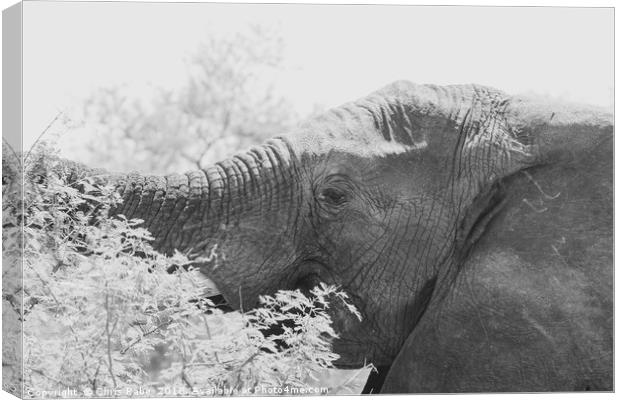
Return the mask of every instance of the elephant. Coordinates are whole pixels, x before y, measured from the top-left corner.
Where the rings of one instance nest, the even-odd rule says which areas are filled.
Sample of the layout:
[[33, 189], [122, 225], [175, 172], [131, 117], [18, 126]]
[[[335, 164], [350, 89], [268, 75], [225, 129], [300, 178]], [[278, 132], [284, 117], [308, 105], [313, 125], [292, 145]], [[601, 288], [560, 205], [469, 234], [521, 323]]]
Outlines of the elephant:
[[[178, 249], [198, 261], [217, 246], [218, 263], [198, 262], [201, 272], [214, 281], [231, 308], [247, 310], [257, 306], [259, 296], [283, 289], [310, 289], [320, 282], [337, 285], [347, 292], [364, 319], [360, 320], [337, 305], [330, 311], [339, 337], [333, 343], [338, 368], [357, 368], [368, 362], [378, 367], [378, 373], [365, 390], [384, 393], [427, 393], [613, 390], [613, 115], [599, 108], [533, 96], [515, 96], [481, 85], [432, 85], [398, 81], [363, 98], [311, 118], [293, 130], [203, 170], [166, 176], [108, 173], [105, 178], [114, 183], [125, 201], [113, 212], [142, 220], [155, 239], [154, 247], [168, 254]], [[83, 177], [96, 170], [72, 163], [71, 173]]]

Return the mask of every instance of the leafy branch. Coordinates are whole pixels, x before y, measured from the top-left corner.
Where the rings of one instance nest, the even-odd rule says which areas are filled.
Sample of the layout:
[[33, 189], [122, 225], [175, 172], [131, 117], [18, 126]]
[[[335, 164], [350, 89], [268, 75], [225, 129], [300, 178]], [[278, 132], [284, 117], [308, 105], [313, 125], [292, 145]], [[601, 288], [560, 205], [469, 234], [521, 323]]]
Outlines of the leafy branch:
[[[3, 230], [3, 244], [5, 252], [19, 254], [24, 245], [24, 288], [12, 287], [10, 293], [23, 296], [28, 308], [23, 316], [15, 314], [15, 327], [23, 318], [24, 346], [28, 355], [24, 360], [25, 385], [33, 388], [51, 390], [71, 387], [79, 390], [157, 385], [182, 385], [192, 390], [219, 387], [251, 389], [258, 384], [279, 387], [303, 387], [317, 384], [312, 377], [321, 371], [329, 371], [338, 356], [332, 352], [331, 343], [336, 337], [329, 312], [329, 302], [340, 301], [348, 305], [346, 295], [334, 287], [319, 285], [308, 297], [297, 291], [284, 291], [261, 298], [262, 306], [251, 311], [224, 314], [202, 296], [213, 288], [211, 282], [192, 267], [194, 261], [178, 253], [171, 256], [162, 255], [151, 248], [151, 235], [139, 225], [139, 221], [107, 216], [107, 210], [119, 201], [110, 188], [85, 181], [82, 186], [87, 193], [82, 193], [61, 177], [49, 175], [41, 182], [31, 174], [23, 174], [30, 180], [19, 207], [14, 206], [17, 202], [3, 202], [3, 218], [8, 221], [19, 218], [23, 221], [24, 241], [12, 240], [21, 227], [15, 224]], [[40, 172], [55, 171], [56, 159], [34, 152], [31, 158]], [[206, 259], [215, 264], [225, 256], [214, 247]], [[184, 265], [189, 267], [169, 274], [170, 265]], [[264, 334], [277, 326], [285, 326], [280, 334]], [[7, 275], [7, 282], [20, 282]], [[149, 361], [158, 356], [157, 364]]]

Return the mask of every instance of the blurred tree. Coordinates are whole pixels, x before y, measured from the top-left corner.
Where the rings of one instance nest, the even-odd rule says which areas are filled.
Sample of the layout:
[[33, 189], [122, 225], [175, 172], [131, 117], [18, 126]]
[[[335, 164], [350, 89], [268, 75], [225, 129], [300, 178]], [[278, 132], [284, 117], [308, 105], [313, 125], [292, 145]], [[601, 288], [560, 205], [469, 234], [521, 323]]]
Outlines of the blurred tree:
[[85, 102], [83, 119], [88, 130], [96, 130], [93, 140], [88, 140], [78, 157], [90, 164], [114, 170], [134, 170], [161, 174], [200, 168], [293, 127], [298, 118], [291, 105], [274, 91], [277, 74], [282, 71], [282, 59], [283, 41], [278, 33], [261, 26], [250, 26], [248, 30], [224, 36], [210, 35], [188, 61], [188, 76], [186, 82], [178, 89], [158, 89], [152, 94], [139, 97], [128, 95], [122, 87], [104, 88], [95, 93]]

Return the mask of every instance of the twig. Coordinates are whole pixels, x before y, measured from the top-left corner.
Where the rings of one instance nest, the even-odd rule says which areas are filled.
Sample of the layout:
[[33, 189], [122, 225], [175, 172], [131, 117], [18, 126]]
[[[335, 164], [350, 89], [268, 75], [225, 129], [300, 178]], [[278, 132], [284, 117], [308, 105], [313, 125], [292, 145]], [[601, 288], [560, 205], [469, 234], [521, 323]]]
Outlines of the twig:
[[111, 350], [111, 342], [110, 319], [109, 298], [109, 294], [107, 290], [108, 284], [106, 281], [105, 309], [106, 307], [106, 326], [107, 346], [108, 370], [112, 379], [115, 389], [117, 386], [116, 380], [113, 372]]
[[99, 359], [95, 373], [92, 379], [92, 388], [93, 392], [96, 392], [97, 389], [96, 384], [97, 380], [97, 376], [98, 376], [101, 364], [101, 359]]
[[186, 365], [185, 360], [183, 360], [182, 375], [181, 373], [182, 380], [192, 391], [193, 393], [194, 389], [194, 388], [189, 379], [186, 373]]
[[257, 356], [261, 354], [261, 352], [256, 352], [246, 359], [238, 368], [239, 371], [248, 364], [254, 360]]
[[191, 156], [187, 154], [181, 150], [179, 153], [181, 156], [190, 162], [194, 164], [199, 168], [197, 169], [201, 169], [200, 160], [200, 158], [196, 158]]
[[21, 160], [17, 153], [14, 149], [3, 136], [3, 141], [5, 144], [10, 150], [14, 156], [20, 166], [22, 165]]
[[[202, 318], [204, 322], [206, 328], [206, 332], [209, 340], [212, 340], [212, 336], [210, 330], [210, 329], [206, 316], [202, 315]], [[217, 351], [214, 351], [214, 355], [217, 362], [220, 363], [220, 360]]]
[[[193, 385], [191, 383], [186, 373], [186, 365], [187, 355], [185, 346], [181, 346], [182, 354], [182, 364], [183, 364], [181, 372], [181, 378], [184, 383], [193, 391], [194, 391]], [[182, 339], [185, 340], [185, 336], [186, 335], [182, 334]]]
[[526, 171], [522, 171], [525, 176], [531, 181], [543, 196], [548, 200], [552, 200], [558, 198], [562, 192], [558, 192], [558, 193], [554, 195], [550, 195], [545, 192], [534, 178]]
[[260, 353], [261, 352], [257, 352], [253, 354], [240, 365], [237, 369], [237, 380], [241, 385], [241, 377], [242, 371], [245, 366], [253, 361]]
[[524, 198], [521, 200], [528, 205], [534, 212], [538, 213], [542, 213], [548, 210], [548, 208], [544, 207], [540, 209], [538, 209], [528, 200]]
[[41, 282], [44, 288], [46, 288], [49, 294], [55, 302], [56, 304], [56, 312], [55, 316], [58, 316], [58, 313], [62, 307], [62, 306], [58, 299], [51, 288], [48, 284], [39, 273], [32, 265], [28, 264], [30, 268], [35, 274]]
[[158, 325], [152, 329], [143, 333], [140, 337], [137, 338], [124, 348], [120, 351], [120, 354], [125, 354], [130, 348], [134, 346], [138, 343], [145, 337], [153, 333], [154, 333], [161, 328], [165, 326], [170, 324], [172, 321], [167, 321]]
[[55, 378], [53, 378], [47, 375], [41, 370], [30, 368], [30, 372], [31, 371], [40, 375], [45, 378], [63, 386], [68, 387], [70, 387], [71, 386], [62, 381]]
[[25, 162], [32, 151], [36, 146], [40, 140], [60, 117], [64, 112], [60, 111], [55, 117], [47, 126], [37, 138], [32, 145], [28, 151], [24, 159]]
[[[216, 366], [221, 364], [223, 363], [217, 362], [198, 362], [194, 363], [190, 363], [185, 365], [188, 367], [207, 366], [211, 367]], [[228, 361], [229, 364], [231, 362], [229, 361]], [[227, 362], [224, 362], [225, 365]]]

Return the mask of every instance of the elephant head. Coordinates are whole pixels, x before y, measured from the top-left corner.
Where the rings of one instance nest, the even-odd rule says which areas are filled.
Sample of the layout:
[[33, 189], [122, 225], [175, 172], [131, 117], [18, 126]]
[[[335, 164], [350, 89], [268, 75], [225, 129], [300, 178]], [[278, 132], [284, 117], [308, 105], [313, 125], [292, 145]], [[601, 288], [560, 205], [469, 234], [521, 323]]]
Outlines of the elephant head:
[[[384, 366], [404, 357], [401, 349], [423, 321], [439, 318], [433, 307], [449, 300], [465, 266], [469, 264], [478, 242], [486, 237], [496, 216], [506, 212], [507, 197], [513, 177], [533, 169], [551, 165], [573, 165], [580, 154], [598, 147], [612, 136], [611, 116], [595, 109], [510, 96], [498, 90], [474, 85], [444, 87], [397, 82], [363, 99], [329, 111], [302, 124], [297, 130], [200, 171], [164, 177], [133, 175], [115, 177], [125, 202], [114, 212], [141, 219], [156, 238], [155, 246], [166, 253], [177, 249], [199, 259], [209, 254], [217, 244], [218, 262], [200, 264], [204, 274], [214, 281], [232, 307], [247, 309], [256, 306], [259, 295], [282, 289], [309, 288], [321, 281], [343, 287], [364, 317], [361, 322], [343, 310], [333, 309], [333, 316], [339, 336], [334, 345], [340, 367], [360, 367], [365, 361]], [[401, 390], [394, 383], [391, 390]]]

